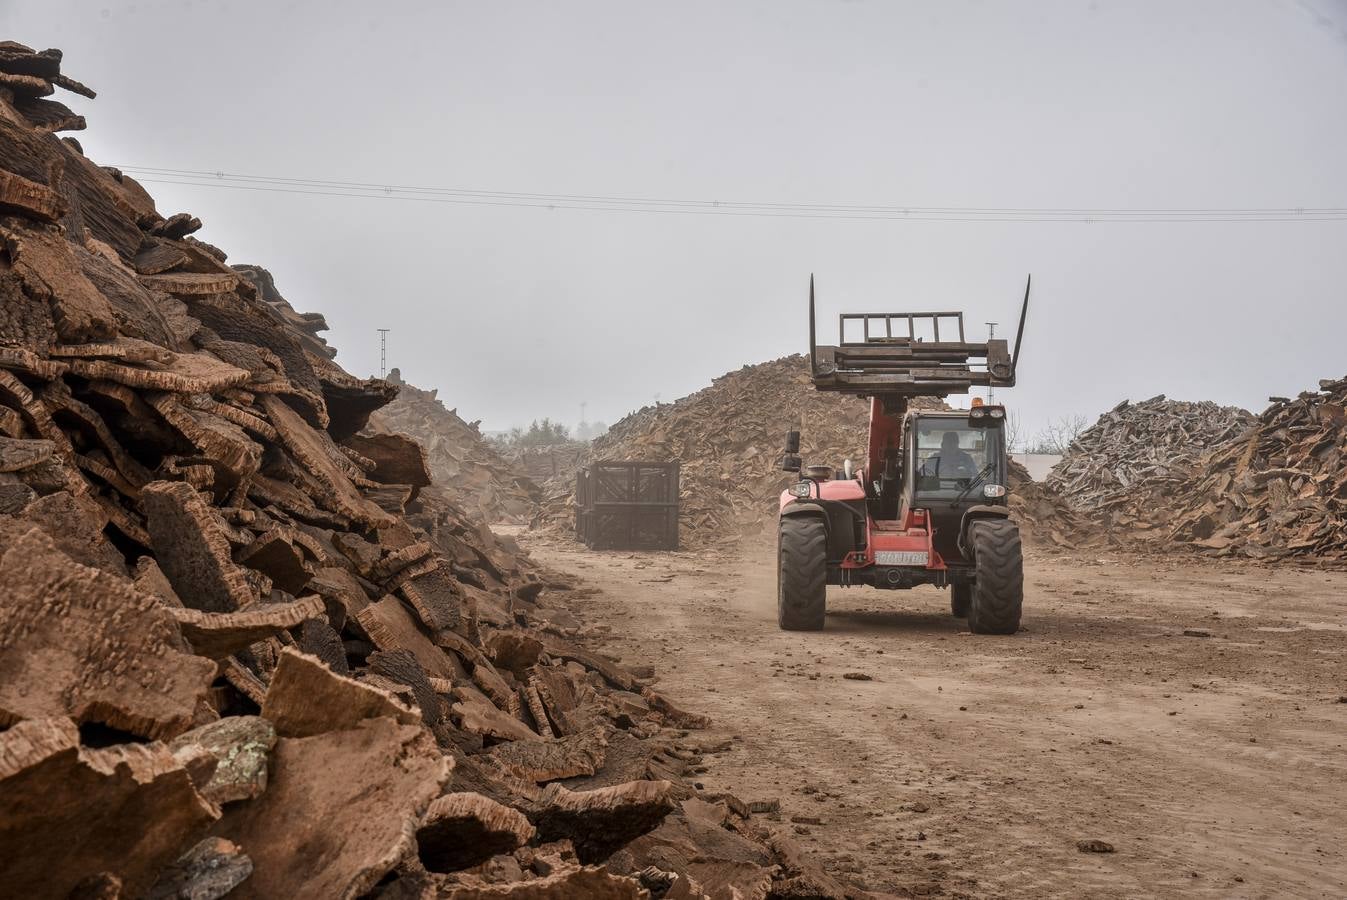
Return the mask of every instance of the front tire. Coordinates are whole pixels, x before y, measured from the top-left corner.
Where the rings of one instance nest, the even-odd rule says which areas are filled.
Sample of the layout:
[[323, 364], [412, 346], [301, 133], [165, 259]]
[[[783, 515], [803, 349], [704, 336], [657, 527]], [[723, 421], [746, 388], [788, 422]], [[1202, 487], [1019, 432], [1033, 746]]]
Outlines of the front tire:
[[821, 519], [808, 515], [782, 517], [779, 523], [778, 558], [778, 621], [780, 629], [796, 631], [815, 631], [823, 629], [826, 611], [827, 537], [825, 525]]
[[979, 634], [1013, 635], [1019, 628], [1023, 599], [1023, 568], [1022, 545], [1018, 527], [1008, 519], [986, 519], [972, 522], [969, 526], [969, 543], [973, 552], [976, 576], [968, 618], [970, 631]]

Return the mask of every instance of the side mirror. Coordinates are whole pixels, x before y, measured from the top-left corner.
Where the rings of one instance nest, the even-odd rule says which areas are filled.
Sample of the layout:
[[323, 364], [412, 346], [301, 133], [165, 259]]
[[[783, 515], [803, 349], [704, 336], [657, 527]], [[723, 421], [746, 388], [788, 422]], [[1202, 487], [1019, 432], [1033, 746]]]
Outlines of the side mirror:
[[798, 454], [800, 449], [800, 432], [792, 430], [787, 432], [784, 450], [785, 454]]
[[782, 471], [799, 473], [802, 468], [802, 459], [798, 454], [788, 453], [782, 457], [780, 465]]

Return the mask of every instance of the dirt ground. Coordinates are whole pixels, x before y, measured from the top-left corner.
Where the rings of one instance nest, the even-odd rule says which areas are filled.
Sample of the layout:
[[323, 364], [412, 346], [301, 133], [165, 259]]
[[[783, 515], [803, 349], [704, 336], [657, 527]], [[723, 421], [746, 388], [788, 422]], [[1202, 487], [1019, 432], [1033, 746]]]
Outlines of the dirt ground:
[[[539, 560], [599, 588], [582, 614], [590, 622], [612, 624], [608, 652], [657, 667], [660, 690], [738, 738], [699, 775], [708, 790], [731, 790], [746, 801], [779, 799], [781, 823], [832, 870], [872, 890], [900, 895], [1130, 897], [1345, 897], [1347, 888], [1347, 573], [1266, 569], [1209, 563], [1028, 552], [1024, 630], [1012, 637], [974, 636], [948, 612], [948, 593], [928, 588], [907, 592], [830, 589], [827, 628], [821, 633], [786, 633], [776, 627], [773, 547], [756, 546], [739, 554], [594, 552], [525, 535], [522, 541]], [[1081, 852], [1078, 841], [1107, 841], [1114, 853]]]

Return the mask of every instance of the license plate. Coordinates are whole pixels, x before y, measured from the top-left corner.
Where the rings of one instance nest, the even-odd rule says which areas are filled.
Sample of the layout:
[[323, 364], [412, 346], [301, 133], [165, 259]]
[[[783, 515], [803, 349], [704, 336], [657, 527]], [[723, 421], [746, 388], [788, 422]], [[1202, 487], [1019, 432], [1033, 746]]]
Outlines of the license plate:
[[875, 562], [879, 565], [906, 566], [926, 566], [928, 562], [928, 554], [923, 551], [875, 551]]

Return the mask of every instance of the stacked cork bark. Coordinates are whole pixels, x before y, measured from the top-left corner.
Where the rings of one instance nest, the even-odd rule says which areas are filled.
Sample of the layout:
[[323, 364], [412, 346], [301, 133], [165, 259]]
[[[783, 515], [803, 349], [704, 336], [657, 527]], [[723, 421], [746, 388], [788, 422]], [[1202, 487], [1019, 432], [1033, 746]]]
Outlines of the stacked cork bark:
[[700, 795], [684, 776], [718, 745], [686, 730], [706, 724], [652, 689], [653, 672], [626, 669], [583, 645], [582, 624], [567, 607], [571, 586], [549, 577], [472, 517], [433, 497], [423, 449], [407, 437], [369, 426], [370, 415], [395, 397], [396, 385], [349, 376], [320, 337], [322, 317], [294, 312], [264, 269], [228, 265], [223, 252], [193, 236], [202, 223], [188, 214], [163, 215], [135, 180], [87, 160], [75, 140], [55, 136], [85, 122], [50, 96], [56, 88], [93, 93], [60, 72], [61, 54], [0, 42], [0, 871], [4, 894], [27, 897], [624, 897], [837, 896], [843, 892], [782, 842], [770, 842], [736, 797]]

